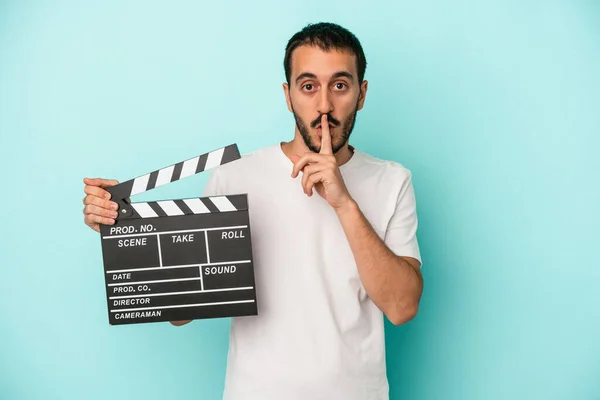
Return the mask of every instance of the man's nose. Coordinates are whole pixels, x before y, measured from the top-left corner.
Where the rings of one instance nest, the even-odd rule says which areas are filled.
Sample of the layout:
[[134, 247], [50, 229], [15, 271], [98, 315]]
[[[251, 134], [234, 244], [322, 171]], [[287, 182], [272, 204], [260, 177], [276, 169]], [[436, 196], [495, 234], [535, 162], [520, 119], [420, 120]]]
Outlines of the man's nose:
[[331, 113], [333, 110], [333, 103], [331, 100], [331, 93], [327, 90], [320, 90], [318, 103], [317, 110], [321, 115]]

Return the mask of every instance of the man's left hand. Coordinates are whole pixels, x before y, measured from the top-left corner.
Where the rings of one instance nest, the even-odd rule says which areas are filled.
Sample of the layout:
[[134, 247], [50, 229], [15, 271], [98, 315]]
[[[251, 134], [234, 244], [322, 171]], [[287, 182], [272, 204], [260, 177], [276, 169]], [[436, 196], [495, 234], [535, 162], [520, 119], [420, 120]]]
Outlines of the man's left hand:
[[321, 197], [322, 197], [336, 210], [349, 204], [352, 200], [343, 180], [335, 157], [332, 150], [331, 136], [326, 113], [321, 118], [321, 129], [322, 133], [321, 144], [321, 148], [319, 153], [308, 152], [303, 156], [294, 156], [294, 165], [291, 177], [296, 178], [301, 170], [303, 172], [302, 183], [305, 195], [312, 196], [314, 188]]

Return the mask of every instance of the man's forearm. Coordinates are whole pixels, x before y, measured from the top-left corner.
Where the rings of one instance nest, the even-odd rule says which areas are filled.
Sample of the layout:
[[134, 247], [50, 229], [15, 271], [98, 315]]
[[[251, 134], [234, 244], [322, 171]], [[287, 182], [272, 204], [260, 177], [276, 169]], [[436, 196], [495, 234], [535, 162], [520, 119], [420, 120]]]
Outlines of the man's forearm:
[[338, 216], [354, 256], [362, 284], [372, 301], [378, 306], [391, 322], [396, 325], [404, 323], [413, 318], [417, 312], [423, 286], [422, 278], [420, 274], [417, 260], [411, 259], [414, 266], [402, 258], [395, 255], [378, 236], [355, 202], [351, 200], [348, 205], [335, 210]]

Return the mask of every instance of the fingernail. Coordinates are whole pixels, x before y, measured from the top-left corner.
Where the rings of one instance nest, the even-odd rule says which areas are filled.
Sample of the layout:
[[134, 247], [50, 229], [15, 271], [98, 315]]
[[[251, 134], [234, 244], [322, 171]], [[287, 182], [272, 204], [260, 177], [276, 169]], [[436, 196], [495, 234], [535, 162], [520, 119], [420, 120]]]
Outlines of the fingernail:
[[118, 205], [115, 203], [113, 203], [112, 202], [111, 207], [113, 210], [117, 210], [118, 209]]
[[110, 195], [111, 194], [107, 193], [103, 196], [107, 199], [110, 199]]
[[111, 217], [115, 218], [119, 215], [115, 212], [111, 212], [110, 215]]

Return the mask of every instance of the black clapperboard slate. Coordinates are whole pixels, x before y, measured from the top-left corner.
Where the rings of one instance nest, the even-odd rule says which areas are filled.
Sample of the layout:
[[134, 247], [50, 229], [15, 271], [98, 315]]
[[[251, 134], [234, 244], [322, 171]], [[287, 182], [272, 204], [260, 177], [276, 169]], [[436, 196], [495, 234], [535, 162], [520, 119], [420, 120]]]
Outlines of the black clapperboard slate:
[[247, 194], [243, 194], [132, 203], [128, 200], [132, 196], [241, 158], [237, 145], [233, 144], [188, 160], [177, 163], [106, 189], [112, 196], [111, 200], [120, 205], [114, 225], [100, 225], [109, 320], [110, 325], [240, 316], [257, 315], [257, 306], [249, 221]]

